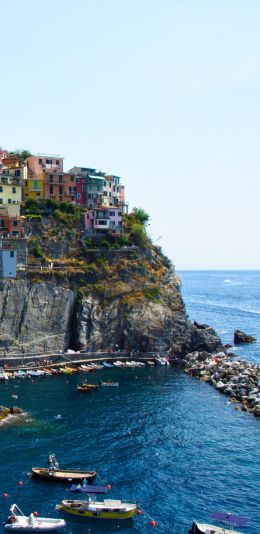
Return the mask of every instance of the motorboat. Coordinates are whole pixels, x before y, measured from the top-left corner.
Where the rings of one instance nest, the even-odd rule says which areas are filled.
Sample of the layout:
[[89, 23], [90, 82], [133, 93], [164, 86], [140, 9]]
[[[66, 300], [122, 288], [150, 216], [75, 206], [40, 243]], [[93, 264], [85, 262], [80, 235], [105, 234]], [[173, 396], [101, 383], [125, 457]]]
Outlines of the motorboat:
[[115, 361], [114, 364], [115, 367], [125, 367], [126, 365], [124, 362], [120, 361]]
[[147, 363], [148, 365], [153, 366], [155, 365], [155, 362], [151, 360], [148, 360]]
[[16, 504], [13, 504], [10, 509], [10, 515], [4, 524], [4, 530], [8, 531], [19, 532], [31, 532], [35, 531], [48, 532], [60, 530], [66, 526], [65, 520], [58, 518], [50, 518], [38, 517], [36, 513], [32, 513], [26, 517]]
[[113, 364], [109, 362], [103, 362], [103, 364], [102, 365], [107, 368], [112, 368], [113, 366]]
[[4, 371], [0, 371], [0, 379], [1, 381], [6, 380], [8, 380], [9, 379], [8, 374]]
[[123, 502], [120, 500], [105, 499], [104, 501], [100, 502], [96, 501], [91, 497], [87, 500], [63, 500], [57, 509], [60, 509], [64, 511], [77, 516], [89, 518], [104, 519], [128, 519], [133, 518], [137, 510], [137, 504], [133, 503]]
[[210, 515], [210, 519], [216, 520], [228, 526], [218, 526], [210, 524], [202, 523], [195, 521], [193, 521], [192, 527], [188, 534], [242, 534], [242, 532], [236, 530], [232, 527], [245, 527], [248, 522], [248, 518], [243, 516], [238, 516], [228, 513], [219, 512], [215, 512]]

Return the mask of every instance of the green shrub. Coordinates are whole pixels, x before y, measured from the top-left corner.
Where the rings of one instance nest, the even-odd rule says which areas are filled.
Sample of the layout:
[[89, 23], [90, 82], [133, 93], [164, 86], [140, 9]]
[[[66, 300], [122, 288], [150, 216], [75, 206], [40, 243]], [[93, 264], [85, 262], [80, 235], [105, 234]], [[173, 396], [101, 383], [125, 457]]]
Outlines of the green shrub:
[[157, 286], [151, 286], [149, 287], [144, 289], [144, 294], [147, 299], [153, 301], [157, 301], [159, 300], [161, 295], [160, 288]]
[[41, 259], [45, 259], [45, 254], [44, 254], [40, 245], [38, 241], [35, 244], [33, 251], [34, 256], [37, 258]]

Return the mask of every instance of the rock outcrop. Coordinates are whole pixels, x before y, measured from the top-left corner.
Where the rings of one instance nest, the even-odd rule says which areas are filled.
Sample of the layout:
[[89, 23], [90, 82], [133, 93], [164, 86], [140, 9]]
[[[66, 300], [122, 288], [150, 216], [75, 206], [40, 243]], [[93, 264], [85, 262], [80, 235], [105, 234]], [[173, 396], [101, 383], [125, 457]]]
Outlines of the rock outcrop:
[[106, 350], [112, 346], [118, 345], [122, 350], [155, 351], [166, 351], [180, 357], [193, 350], [215, 351], [221, 349], [221, 342], [214, 330], [206, 325], [192, 324], [188, 319], [181, 293], [181, 283], [171, 263], [152, 246], [147, 250], [136, 248], [128, 252], [111, 253], [106, 257], [99, 254], [97, 258], [92, 253], [91, 262], [83, 260], [71, 266], [64, 264], [56, 270], [30, 270], [26, 275], [23, 271], [17, 280], [3, 280], [0, 284], [0, 355], [7, 351], [28, 352], [39, 352], [65, 350], [69, 348], [90, 351]]
[[234, 333], [234, 344], [239, 344], [252, 343], [258, 341], [254, 337], [243, 332], [239, 330], [235, 330]]
[[11, 407], [9, 408], [4, 406], [0, 406], [0, 420], [1, 424], [3, 422], [12, 415], [22, 415], [23, 413], [23, 411], [18, 407]]
[[186, 355], [184, 361], [186, 372], [191, 375], [211, 384], [219, 391], [229, 396], [232, 402], [240, 402], [243, 409], [252, 413], [259, 418], [260, 415], [260, 370], [259, 366], [248, 362], [242, 361], [238, 359], [231, 361], [229, 355], [223, 352], [220, 352], [212, 355], [206, 352], [200, 352], [196, 351]]

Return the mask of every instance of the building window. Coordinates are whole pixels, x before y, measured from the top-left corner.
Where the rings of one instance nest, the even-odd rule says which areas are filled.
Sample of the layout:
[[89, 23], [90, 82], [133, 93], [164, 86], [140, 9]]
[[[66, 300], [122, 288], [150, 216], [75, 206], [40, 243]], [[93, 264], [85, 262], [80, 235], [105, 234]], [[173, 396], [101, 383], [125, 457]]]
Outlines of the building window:
[[15, 176], [18, 177], [21, 175], [21, 171], [18, 169], [16, 170], [15, 171]]
[[3, 204], [3, 200], [4, 199], [0, 198], [0, 204]]
[[59, 186], [59, 195], [62, 195], [63, 191], [63, 187], [61, 186]]
[[115, 211], [109, 211], [109, 215], [111, 216], [115, 216], [116, 215]]
[[18, 221], [14, 220], [16, 221], [13, 221], [13, 226], [18, 226]]
[[10, 257], [12, 257], [13, 259], [14, 255], [14, 251], [10, 251]]
[[82, 185], [82, 191], [85, 191], [85, 185]]
[[12, 199], [8, 199], [8, 203], [11, 204], [12, 204]]
[[53, 192], [53, 187], [51, 184], [50, 189], [50, 193], [52, 196]]
[[50, 175], [49, 178], [51, 183], [53, 183], [53, 175]]
[[39, 159], [39, 163], [41, 166], [42, 162], [42, 159]]
[[16, 187], [12, 187], [12, 193], [15, 194], [16, 194]]
[[56, 165], [59, 165], [60, 164], [59, 160], [56, 160]]
[[77, 193], [77, 199], [81, 200], [79, 199], [81, 199], [81, 194], [79, 193]]
[[63, 177], [61, 174], [59, 177], [59, 183], [62, 183]]
[[38, 181], [36, 180], [34, 180], [34, 189], [38, 189]]
[[0, 192], [3, 192], [3, 188], [4, 187], [0, 186]]
[[71, 182], [74, 182], [74, 176], [71, 176]]

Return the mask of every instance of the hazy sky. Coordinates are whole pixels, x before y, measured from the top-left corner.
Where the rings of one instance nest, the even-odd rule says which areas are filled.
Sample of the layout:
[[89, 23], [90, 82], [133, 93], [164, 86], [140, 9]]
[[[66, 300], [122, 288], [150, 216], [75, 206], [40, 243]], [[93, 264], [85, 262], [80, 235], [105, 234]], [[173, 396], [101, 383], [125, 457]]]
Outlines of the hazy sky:
[[65, 169], [75, 164], [96, 167], [123, 177], [130, 206], [142, 207], [151, 214], [150, 233], [178, 268], [260, 268], [259, 234], [260, 174], [260, 0], [8, 0], [0, 0], [1, 36], [1, 82], [0, 145], [9, 149], [23, 147], [35, 152], [57, 153], [65, 156]]

